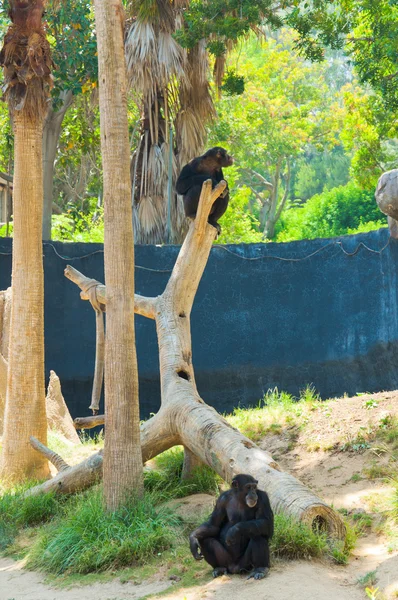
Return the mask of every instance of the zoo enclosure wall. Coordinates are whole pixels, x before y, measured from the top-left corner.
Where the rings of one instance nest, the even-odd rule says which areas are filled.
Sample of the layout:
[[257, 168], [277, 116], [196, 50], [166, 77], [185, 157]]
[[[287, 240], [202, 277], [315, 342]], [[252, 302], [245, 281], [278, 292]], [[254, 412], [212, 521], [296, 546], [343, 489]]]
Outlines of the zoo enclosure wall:
[[[236, 406], [256, 405], [268, 389], [276, 387], [296, 395], [308, 384], [312, 384], [323, 398], [398, 388], [398, 335], [397, 292], [398, 242], [389, 238], [387, 228], [368, 233], [338, 238], [274, 244], [250, 244], [214, 246], [197, 293], [192, 313], [193, 362], [198, 389], [204, 400], [222, 412], [230, 412]], [[88, 415], [95, 359], [95, 315], [89, 303], [80, 299], [78, 287], [62, 275], [66, 264], [70, 264], [87, 276], [103, 281], [103, 246], [99, 244], [45, 242], [43, 246], [45, 273], [45, 318], [46, 376], [52, 368], [60, 378], [64, 395], [73, 417]], [[141, 418], [159, 410], [160, 400], [159, 363], [155, 322], [136, 315], [136, 336], [139, 372]], [[179, 251], [179, 246], [136, 246], [136, 293], [155, 297], [164, 290]], [[5, 289], [11, 284], [11, 239], [0, 238], [0, 289]]]

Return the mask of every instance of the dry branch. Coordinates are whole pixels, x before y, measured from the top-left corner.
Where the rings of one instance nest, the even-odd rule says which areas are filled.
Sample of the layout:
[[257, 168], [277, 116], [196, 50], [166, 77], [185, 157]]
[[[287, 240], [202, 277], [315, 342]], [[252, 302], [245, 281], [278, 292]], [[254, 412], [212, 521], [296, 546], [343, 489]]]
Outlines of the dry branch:
[[[200, 461], [210, 466], [226, 481], [230, 481], [237, 473], [250, 473], [258, 479], [260, 487], [268, 492], [273, 509], [277, 512], [283, 512], [310, 524], [323, 524], [333, 536], [341, 538], [345, 537], [345, 527], [339, 515], [290, 474], [281, 471], [271, 456], [227, 423], [224, 418], [202, 400], [196, 388], [192, 359], [190, 324], [190, 314], [195, 295], [216, 234], [216, 229], [206, 222], [212, 204], [225, 187], [225, 182], [221, 182], [213, 191], [210, 182], [206, 182], [203, 186], [197, 217], [190, 227], [163, 295], [156, 298], [135, 297], [135, 312], [156, 320], [159, 348], [161, 387], [161, 408], [157, 414], [141, 426], [141, 442], [143, 461], [148, 460], [173, 445], [182, 444], [187, 450], [188, 461]], [[43, 485], [51, 489], [70, 490], [76, 479], [82, 486], [85, 470], [87, 474], [86, 486], [93, 482], [93, 467], [87, 461], [58, 475], [59, 480], [52, 485], [50, 481]], [[87, 278], [71, 267], [67, 267], [65, 275], [83, 289]], [[101, 302], [106, 302], [104, 286], [96, 286], [97, 296]], [[92, 417], [78, 420], [78, 425], [95, 423]], [[95, 476], [100, 476], [99, 454], [97, 458]], [[39, 493], [44, 490], [39, 486], [34, 493]]]
[[105, 415], [104, 414], [100, 415], [96, 415], [87, 417], [79, 417], [74, 419], [74, 426], [76, 430], [83, 429], [89, 429], [93, 428], [97, 426], [104, 425], [105, 421]]
[[56, 467], [59, 472], [64, 471], [71, 467], [66, 463], [62, 457], [37, 440], [35, 437], [31, 436], [30, 439], [30, 443], [32, 447], [43, 455]]

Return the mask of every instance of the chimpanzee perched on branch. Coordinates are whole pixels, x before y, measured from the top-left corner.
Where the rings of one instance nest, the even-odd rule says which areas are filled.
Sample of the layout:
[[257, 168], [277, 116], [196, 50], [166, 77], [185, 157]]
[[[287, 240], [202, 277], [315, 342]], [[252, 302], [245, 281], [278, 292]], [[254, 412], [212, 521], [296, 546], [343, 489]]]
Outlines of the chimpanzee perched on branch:
[[[196, 215], [198, 204], [203, 183], [210, 178], [213, 184], [213, 188], [224, 178], [222, 168], [233, 165], [233, 158], [228, 154], [226, 150], [220, 147], [214, 147], [208, 151], [203, 155], [193, 159], [188, 164], [184, 166], [176, 182], [176, 190], [178, 194], [183, 195], [185, 213], [187, 217], [194, 219]], [[229, 191], [227, 186], [223, 193], [214, 203], [211, 210], [208, 221], [220, 234], [221, 230], [218, 220], [225, 212], [227, 208], [229, 200]]]
[[214, 510], [208, 521], [199, 526], [190, 536], [190, 548], [195, 560], [205, 559], [213, 568], [213, 576], [217, 577], [226, 573], [234, 574], [247, 571], [251, 571], [249, 578], [261, 579], [267, 575], [270, 566], [269, 549], [269, 540], [273, 537], [274, 523], [273, 513], [266, 492], [257, 489], [257, 481], [251, 475], [240, 474], [233, 477], [231, 489], [223, 493], [218, 499]]

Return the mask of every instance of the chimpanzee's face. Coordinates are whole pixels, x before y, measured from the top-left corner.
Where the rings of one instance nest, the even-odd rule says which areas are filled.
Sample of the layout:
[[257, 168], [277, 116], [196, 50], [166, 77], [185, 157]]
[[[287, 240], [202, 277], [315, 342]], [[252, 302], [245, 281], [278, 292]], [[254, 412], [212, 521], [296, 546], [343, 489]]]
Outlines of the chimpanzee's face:
[[245, 499], [247, 505], [251, 508], [253, 508], [257, 503], [258, 498], [257, 493], [257, 483], [247, 483], [245, 486], [245, 490], [246, 494]]
[[215, 147], [210, 150], [205, 154], [210, 156], [210, 155], [215, 157], [220, 167], [227, 167], [232, 165], [234, 161], [233, 157], [227, 153], [227, 152], [224, 148], [220, 147]]
[[232, 488], [235, 489], [239, 496], [241, 502], [252, 508], [256, 506], [258, 499], [257, 491], [257, 487], [258, 481], [249, 475], [239, 474], [241, 475], [236, 475], [232, 481]]

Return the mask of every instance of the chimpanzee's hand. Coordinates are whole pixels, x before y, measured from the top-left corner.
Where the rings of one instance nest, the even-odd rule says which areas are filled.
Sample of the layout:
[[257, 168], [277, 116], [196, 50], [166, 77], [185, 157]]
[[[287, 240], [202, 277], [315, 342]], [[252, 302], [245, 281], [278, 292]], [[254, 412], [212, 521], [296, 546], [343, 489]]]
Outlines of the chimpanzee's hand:
[[192, 554], [196, 561], [197, 560], [201, 560], [204, 558], [201, 552], [200, 546], [199, 542], [197, 538], [194, 534], [191, 534], [189, 539], [190, 541], [190, 549]]
[[227, 546], [231, 546], [237, 543], [239, 538], [239, 524], [236, 524], [228, 530], [225, 540]]
[[224, 198], [228, 195], [226, 194], [229, 194], [229, 191], [228, 184], [227, 186], [223, 191], [220, 196], [222, 197], [220, 198]]

